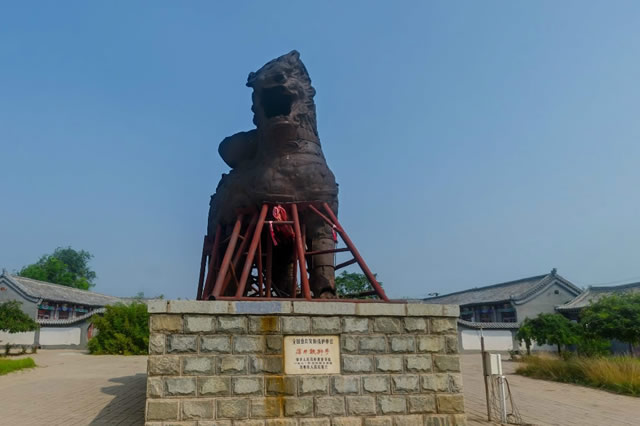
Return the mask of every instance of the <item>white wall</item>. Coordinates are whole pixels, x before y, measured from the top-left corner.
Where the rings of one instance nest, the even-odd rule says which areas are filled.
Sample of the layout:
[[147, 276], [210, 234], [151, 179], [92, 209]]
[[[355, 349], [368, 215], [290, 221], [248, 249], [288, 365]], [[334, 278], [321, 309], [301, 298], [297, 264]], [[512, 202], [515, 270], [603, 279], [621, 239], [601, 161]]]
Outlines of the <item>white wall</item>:
[[69, 328], [67, 327], [40, 327], [40, 336], [39, 343], [44, 346], [49, 345], [79, 345], [81, 337], [81, 327], [75, 327]]
[[5, 346], [6, 344], [17, 345], [34, 345], [35, 331], [17, 333], [13, 333], [4, 332], [0, 331], [0, 346]]
[[[506, 351], [513, 350], [513, 341], [512, 332], [509, 330], [483, 330], [483, 334], [485, 342], [485, 349], [493, 351]], [[464, 350], [481, 350], [480, 334], [480, 330], [468, 329], [461, 329], [460, 332], [462, 348]]]

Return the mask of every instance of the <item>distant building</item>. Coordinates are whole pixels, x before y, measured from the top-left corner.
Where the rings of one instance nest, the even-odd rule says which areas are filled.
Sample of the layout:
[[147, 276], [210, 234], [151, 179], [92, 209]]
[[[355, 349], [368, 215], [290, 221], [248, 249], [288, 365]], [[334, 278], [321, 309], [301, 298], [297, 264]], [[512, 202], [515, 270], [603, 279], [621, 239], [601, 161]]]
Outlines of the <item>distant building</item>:
[[640, 292], [640, 282], [632, 283], [615, 286], [600, 287], [596, 286], [589, 287], [574, 299], [564, 304], [557, 306], [556, 310], [570, 319], [578, 320], [580, 312], [582, 309], [599, 300], [603, 297], [615, 294], [623, 294], [627, 293]]
[[4, 346], [8, 343], [14, 345], [35, 345], [46, 348], [86, 348], [87, 343], [93, 332], [90, 320], [92, 315], [104, 312], [104, 306], [121, 302], [122, 299], [89, 291], [12, 275], [4, 271], [0, 277], [0, 303], [15, 300], [21, 302], [22, 310], [34, 319], [40, 325], [40, 329], [34, 332], [12, 334], [0, 332], [0, 345]]
[[564, 304], [572, 300], [582, 293], [581, 289], [560, 275], [553, 269], [550, 273], [492, 285], [480, 287], [439, 296], [423, 299], [424, 303], [454, 304], [460, 306], [460, 317], [458, 321], [461, 350], [480, 350], [479, 328], [484, 330], [486, 349], [506, 351], [519, 347], [514, 335], [520, 324], [527, 317], [532, 318], [541, 313], [554, 313], [556, 306]]

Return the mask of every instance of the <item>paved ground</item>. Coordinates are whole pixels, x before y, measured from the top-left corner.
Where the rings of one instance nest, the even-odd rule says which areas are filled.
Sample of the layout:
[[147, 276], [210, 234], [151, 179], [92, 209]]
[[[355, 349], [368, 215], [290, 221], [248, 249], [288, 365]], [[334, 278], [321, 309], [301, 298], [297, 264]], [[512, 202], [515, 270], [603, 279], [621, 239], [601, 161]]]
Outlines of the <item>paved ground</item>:
[[[546, 426], [640, 426], [640, 398], [618, 395], [603, 391], [566, 384], [537, 380], [511, 374], [518, 367], [516, 363], [504, 362], [503, 367], [513, 393], [514, 401], [525, 423]], [[470, 426], [487, 425], [486, 406], [484, 395], [484, 383], [482, 377], [480, 355], [466, 355], [462, 356], [463, 379], [465, 402]]]
[[23, 370], [0, 377], [0, 424], [13, 426], [52, 425], [78, 426], [83, 425], [144, 425], [144, 407], [146, 384], [146, 356], [127, 357], [121, 356], [91, 356], [78, 351], [58, 350], [42, 350], [34, 355], [28, 355], [34, 358], [39, 368]]
[[[16, 426], [41, 425], [45, 424], [70, 426], [91, 425], [142, 425], [146, 382], [146, 357], [90, 356], [78, 351], [58, 350], [42, 350], [34, 357], [39, 368], [21, 371], [0, 377], [0, 424]], [[515, 368], [515, 363], [505, 362], [504, 366], [514, 395], [514, 401], [526, 423], [544, 426], [631, 426], [640, 424], [640, 398], [627, 397], [577, 386], [530, 379], [510, 374]], [[462, 360], [465, 400], [470, 426], [487, 426], [483, 383], [479, 355], [463, 355]]]

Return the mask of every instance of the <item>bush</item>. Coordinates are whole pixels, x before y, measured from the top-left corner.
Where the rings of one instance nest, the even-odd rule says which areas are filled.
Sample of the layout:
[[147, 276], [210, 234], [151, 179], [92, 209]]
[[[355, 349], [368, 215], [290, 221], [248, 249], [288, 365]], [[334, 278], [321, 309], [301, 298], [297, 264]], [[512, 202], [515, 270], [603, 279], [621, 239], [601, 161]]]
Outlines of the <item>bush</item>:
[[129, 305], [119, 304], [106, 307], [105, 316], [93, 316], [92, 322], [99, 332], [88, 342], [89, 353], [98, 354], [144, 355], [148, 353], [149, 328], [148, 324], [149, 316], [145, 303], [135, 302]]
[[591, 358], [576, 356], [565, 359], [554, 358], [550, 357], [527, 356], [523, 358], [524, 365], [517, 368], [516, 373], [529, 377], [535, 378], [583, 385], [612, 391], [617, 393], [640, 396], [640, 360], [630, 357], [603, 357]]
[[4, 359], [0, 359], [0, 375], [3, 375], [13, 371], [15, 371], [26, 368], [32, 368], [36, 366], [36, 365], [33, 359], [29, 357], [30, 358], [26, 358], [14, 360]]

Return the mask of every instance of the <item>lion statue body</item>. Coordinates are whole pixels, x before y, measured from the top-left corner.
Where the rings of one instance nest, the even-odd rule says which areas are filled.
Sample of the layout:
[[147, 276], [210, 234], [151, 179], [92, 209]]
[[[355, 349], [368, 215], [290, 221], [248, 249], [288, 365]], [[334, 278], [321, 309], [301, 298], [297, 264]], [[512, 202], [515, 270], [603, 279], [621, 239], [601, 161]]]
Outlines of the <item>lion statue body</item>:
[[[239, 211], [258, 209], [264, 202], [277, 203], [315, 201], [327, 202], [336, 215], [338, 208], [338, 186], [323, 154], [317, 130], [315, 106], [313, 99], [315, 92], [306, 69], [296, 50], [267, 63], [256, 72], [249, 74], [247, 85], [253, 89], [252, 100], [253, 122], [257, 128], [246, 132], [240, 132], [226, 138], [220, 143], [219, 152], [223, 160], [232, 168], [228, 174], [223, 174], [215, 193], [211, 198], [208, 223], [208, 234], [212, 236], [220, 224], [223, 234], [228, 236]], [[315, 297], [333, 297], [335, 293], [333, 254], [315, 255], [310, 268], [310, 283]], [[332, 229], [318, 217], [301, 213], [301, 220], [306, 226], [307, 246], [314, 250], [327, 250], [335, 247]], [[289, 271], [293, 262], [283, 246], [279, 253], [274, 253], [274, 284], [280, 288], [290, 288], [291, 275]]]

